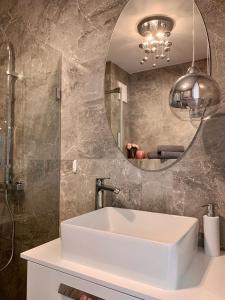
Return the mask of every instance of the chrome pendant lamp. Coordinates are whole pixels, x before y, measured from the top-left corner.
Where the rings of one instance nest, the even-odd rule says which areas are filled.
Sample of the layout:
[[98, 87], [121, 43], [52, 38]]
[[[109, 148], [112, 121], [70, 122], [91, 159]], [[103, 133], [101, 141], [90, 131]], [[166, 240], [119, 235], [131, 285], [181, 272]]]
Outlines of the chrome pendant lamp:
[[207, 119], [211, 117], [218, 110], [220, 102], [220, 92], [219, 87], [215, 80], [210, 76], [204, 73], [200, 72], [198, 68], [195, 65], [195, 1], [193, 0], [193, 27], [192, 31], [193, 41], [193, 58], [191, 67], [188, 69], [187, 74], [179, 78], [175, 83], [171, 90], [169, 99], [169, 103], [171, 110], [179, 119], [186, 120], [190, 119], [194, 121], [198, 120]]

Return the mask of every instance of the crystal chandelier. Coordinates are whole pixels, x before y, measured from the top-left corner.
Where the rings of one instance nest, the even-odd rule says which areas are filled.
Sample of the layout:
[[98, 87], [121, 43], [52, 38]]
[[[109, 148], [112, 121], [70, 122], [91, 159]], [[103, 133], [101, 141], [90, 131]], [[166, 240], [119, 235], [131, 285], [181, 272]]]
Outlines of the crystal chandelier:
[[151, 55], [153, 58], [153, 67], [157, 67], [157, 60], [161, 59], [170, 62], [170, 52], [172, 45], [172, 43], [169, 38], [174, 27], [174, 22], [171, 18], [164, 16], [152, 16], [144, 19], [138, 24], [137, 28], [140, 35], [144, 38], [143, 42], [138, 47], [144, 51], [144, 58], [140, 62], [142, 65], [148, 61]]

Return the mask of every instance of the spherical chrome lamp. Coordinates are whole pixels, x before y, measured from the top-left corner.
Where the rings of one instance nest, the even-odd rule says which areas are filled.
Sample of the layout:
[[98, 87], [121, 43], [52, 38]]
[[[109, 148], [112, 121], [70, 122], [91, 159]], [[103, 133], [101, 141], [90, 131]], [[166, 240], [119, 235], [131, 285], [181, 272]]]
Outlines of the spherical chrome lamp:
[[[178, 118], [184, 119], [185, 115], [187, 119], [187, 112], [189, 115], [190, 119], [197, 119], [199, 120], [206, 119], [213, 115], [218, 110], [220, 102], [220, 92], [219, 87], [215, 80], [210, 76], [199, 71], [196, 67], [192, 66], [189, 69], [186, 75], [183, 76], [177, 80], [171, 90], [169, 103], [172, 111]], [[180, 111], [178, 110], [186, 110], [186, 114]]]
[[171, 90], [169, 99], [169, 103], [171, 110], [179, 119], [184, 120], [188, 120], [199, 121], [210, 118], [217, 111], [219, 107], [220, 101], [220, 92], [219, 87], [215, 80], [210, 76], [206, 74], [199, 71], [195, 64], [195, 33], [194, 29], [195, 25], [195, 1], [193, 0], [193, 27], [192, 31], [193, 39], [193, 55], [192, 64], [190, 68], [188, 69], [187, 74], [181, 77], [176, 81]]

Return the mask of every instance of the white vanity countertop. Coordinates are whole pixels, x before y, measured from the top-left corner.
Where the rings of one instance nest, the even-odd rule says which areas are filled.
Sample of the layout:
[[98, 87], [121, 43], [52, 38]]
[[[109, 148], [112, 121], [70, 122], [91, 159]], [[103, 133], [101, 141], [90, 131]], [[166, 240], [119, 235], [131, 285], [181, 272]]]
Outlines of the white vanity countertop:
[[209, 258], [200, 250], [193, 263], [183, 280], [180, 289], [174, 291], [168, 290], [164, 290], [157, 288], [135, 281], [124, 278], [81, 265], [61, 258], [61, 241], [59, 239], [53, 241], [28, 251], [21, 254], [21, 257], [27, 260], [68, 274], [74, 276], [84, 279], [109, 288], [129, 294], [135, 297], [147, 300], [154, 298], [162, 300], [225, 300], [225, 254], [223, 253], [220, 257], [214, 258]]

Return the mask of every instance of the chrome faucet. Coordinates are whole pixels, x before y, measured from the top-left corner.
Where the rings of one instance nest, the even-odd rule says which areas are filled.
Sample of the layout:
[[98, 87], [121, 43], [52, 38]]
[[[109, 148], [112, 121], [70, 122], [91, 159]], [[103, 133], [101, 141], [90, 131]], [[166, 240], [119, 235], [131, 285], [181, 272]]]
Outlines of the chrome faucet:
[[96, 209], [100, 209], [104, 207], [103, 199], [104, 191], [110, 191], [116, 194], [119, 194], [120, 190], [119, 188], [108, 185], [105, 185], [104, 180], [107, 179], [111, 179], [109, 178], [97, 178], [96, 181]]

